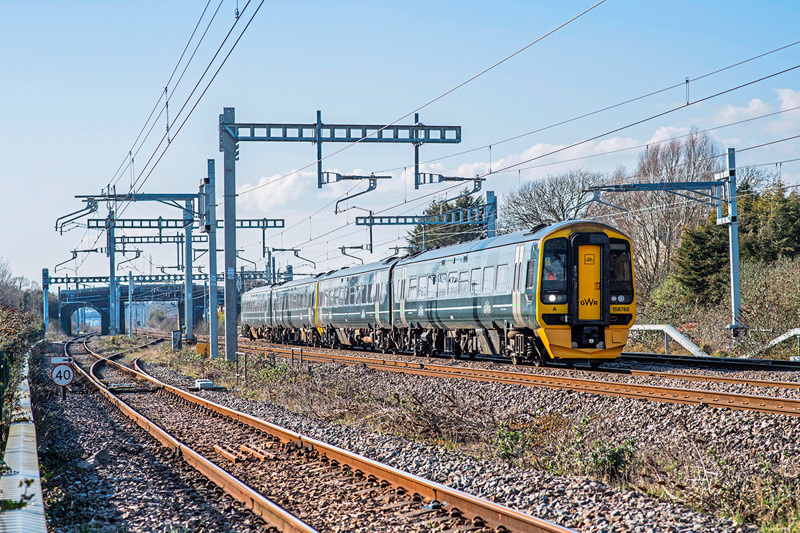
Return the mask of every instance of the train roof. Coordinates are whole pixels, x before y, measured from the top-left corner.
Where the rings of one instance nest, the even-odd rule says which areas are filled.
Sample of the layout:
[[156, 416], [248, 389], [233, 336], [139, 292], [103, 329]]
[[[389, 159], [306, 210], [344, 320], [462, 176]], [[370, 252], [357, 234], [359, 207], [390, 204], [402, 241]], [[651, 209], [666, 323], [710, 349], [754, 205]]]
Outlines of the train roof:
[[621, 231], [602, 223], [589, 220], [569, 220], [547, 225], [540, 225], [526, 231], [521, 231], [495, 237], [476, 240], [426, 251], [406, 257], [398, 261], [398, 265], [410, 264], [423, 261], [436, 260], [482, 250], [540, 240], [548, 234], [572, 225], [585, 225], [589, 224], [603, 227], [617, 231]]
[[247, 293], [244, 294], [250, 294], [267, 293], [275, 286], [273, 285], [264, 285], [262, 286], [256, 287], [245, 292]]
[[396, 256], [390, 256], [379, 261], [353, 267], [345, 267], [328, 273], [320, 277], [320, 279], [331, 279], [343, 277], [347, 277], [375, 271], [389, 268], [399, 260]]

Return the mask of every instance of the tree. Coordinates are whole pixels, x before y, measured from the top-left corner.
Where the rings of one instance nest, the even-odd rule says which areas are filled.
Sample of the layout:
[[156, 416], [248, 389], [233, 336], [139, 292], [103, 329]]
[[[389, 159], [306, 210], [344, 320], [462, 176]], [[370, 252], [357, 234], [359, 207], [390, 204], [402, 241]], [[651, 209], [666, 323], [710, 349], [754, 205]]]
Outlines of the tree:
[[[800, 196], [796, 193], [788, 194], [776, 176], [757, 168], [739, 169], [740, 184], [737, 188], [740, 255], [742, 262], [748, 261], [770, 263], [782, 258], [792, 259], [800, 255]], [[727, 227], [715, 224], [716, 212], [712, 210], [705, 224], [684, 229], [680, 245], [675, 254], [675, 278], [696, 303], [705, 304], [719, 303], [729, 295], [729, 241]]]
[[583, 207], [578, 213], [573, 212], [573, 208], [590, 199], [593, 193], [584, 191], [589, 187], [599, 184], [604, 178], [603, 174], [577, 169], [554, 175], [549, 175], [542, 179], [527, 181], [516, 190], [503, 195], [500, 224], [504, 233], [532, 228], [538, 224], [562, 221], [571, 218], [580, 218], [586, 215], [591, 205]]
[[[446, 246], [477, 239], [485, 235], [485, 225], [479, 224], [446, 224], [444, 225], [417, 225], [408, 233], [406, 239], [409, 246], [416, 250], [423, 250], [423, 240], [425, 249], [429, 249]], [[457, 209], [465, 209], [476, 208], [484, 205], [485, 201], [481, 197], [463, 196], [453, 201], [433, 200], [424, 211], [424, 216], [436, 216]], [[467, 194], [466, 188], [462, 194]]]
[[[634, 242], [635, 273], [638, 296], [646, 300], [652, 292], [674, 269], [673, 258], [684, 228], [697, 226], [706, 219], [707, 205], [666, 192], [633, 192], [608, 195], [608, 201], [627, 210], [628, 215], [605, 207], [600, 210], [607, 214], [615, 225], [630, 235]], [[615, 172], [610, 181], [615, 184], [635, 182], [654, 183], [670, 183], [686, 181], [712, 181], [715, 173], [721, 171], [723, 150], [705, 133], [700, 133], [693, 129], [689, 135], [682, 138], [674, 137], [669, 141], [650, 146], [640, 155], [634, 176], [628, 177], [622, 168]]]
[[[0, 305], [16, 308], [26, 312], [36, 310], [32, 308], [33, 295], [28, 293], [35, 292], [38, 290], [35, 284], [26, 278], [21, 276], [14, 276], [6, 259], [0, 258]], [[38, 301], [41, 302], [41, 296]]]

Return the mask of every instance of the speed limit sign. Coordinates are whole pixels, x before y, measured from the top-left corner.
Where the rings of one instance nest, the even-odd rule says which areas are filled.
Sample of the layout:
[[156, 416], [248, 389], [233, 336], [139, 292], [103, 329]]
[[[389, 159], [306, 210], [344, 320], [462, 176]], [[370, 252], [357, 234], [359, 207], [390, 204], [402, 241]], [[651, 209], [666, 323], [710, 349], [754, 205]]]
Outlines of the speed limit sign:
[[74, 376], [74, 372], [72, 367], [68, 365], [64, 364], [61, 364], [54, 366], [51, 372], [51, 378], [55, 384], [63, 387], [68, 385], [72, 383]]

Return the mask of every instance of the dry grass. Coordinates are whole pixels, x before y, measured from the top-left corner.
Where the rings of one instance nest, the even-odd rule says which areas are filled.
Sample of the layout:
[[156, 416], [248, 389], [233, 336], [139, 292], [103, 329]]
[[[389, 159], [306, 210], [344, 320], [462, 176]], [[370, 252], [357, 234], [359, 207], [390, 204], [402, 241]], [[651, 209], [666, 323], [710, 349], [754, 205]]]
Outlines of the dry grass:
[[621, 487], [632, 488], [661, 499], [678, 502], [695, 509], [757, 524], [765, 533], [797, 532], [800, 496], [796, 472], [788, 472], [764, 461], [756, 475], [750, 475], [706, 443], [694, 442], [692, 448], [654, 449], [640, 448], [634, 440], [619, 437], [613, 424], [600, 415], [576, 419], [557, 412], [498, 412], [490, 398], [469, 397], [455, 386], [432, 398], [399, 387], [393, 388], [371, 378], [371, 370], [315, 364], [310, 370], [287, 364], [280, 357], [274, 365], [264, 356], [250, 356], [248, 363], [248, 381], [236, 384], [235, 365], [221, 360], [213, 361], [187, 350], [173, 352], [164, 345], [151, 349], [146, 361], [160, 363], [191, 378], [207, 378], [247, 398], [274, 403], [298, 414], [457, 450], [478, 458], [503, 461], [522, 467], [563, 475], [584, 475]]

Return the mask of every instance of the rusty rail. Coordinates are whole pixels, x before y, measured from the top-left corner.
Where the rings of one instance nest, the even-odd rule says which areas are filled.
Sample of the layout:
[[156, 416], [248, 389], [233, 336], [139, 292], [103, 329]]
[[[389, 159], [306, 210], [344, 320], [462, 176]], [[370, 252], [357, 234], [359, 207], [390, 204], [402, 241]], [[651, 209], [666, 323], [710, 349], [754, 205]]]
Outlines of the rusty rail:
[[[692, 404], [761, 412], [800, 416], [800, 400], [788, 398], [659, 386], [527, 373], [447, 366], [407, 361], [389, 360], [348, 355], [321, 354], [304, 351], [304, 358], [310, 361], [333, 362], [349, 365], [363, 365], [378, 370], [436, 377], [445, 377], [566, 390], [580, 391], [589, 393], [633, 398], [661, 402]], [[800, 388], [799, 383], [753, 380], [755, 385], [789, 388]], [[751, 384], [749, 380], [723, 377], [731, 383]], [[702, 376], [692, 376], [699, 380], [716, 381]], [[270, 351], [281, 352], [282, 348], [270, 348]], [[665, 372], [666, 377], [677, 377]]]
[[549, 533], [575, 533], [569, 529], [553, 523], [437, 483], [320, 441], [270, 423], [266, 421], [220, 405], [159, 381], [143, 371], [137, 358], [134, 362], [135, 370], [110, 360], [105, 361], [123, 370], [134, 373], [169, 392], [185, 400], [270, 434], [285, 443], [295, 443], [352, 469], [388, 482], [395, 486], [417, 493], [424, 497], [440, 501], [444, 506], [457, 509], [470, 516], [479, 517], [492, 527], [497, 528], [503, 527], [512, 532]]
[[[86, 380], [97, 388], [99, 392], [133, 421], [161, 443], [207, 478], [272, 525], [284, 532], [309, 533], [318, 533], [315, 529], [289, 513], [220, 468], [215, 464], [176, 439], [147, 418], [140, 414], [106, 389], [99, 380], [76, 364], [76, 368]], [[109, 363], [125, 371], [137, 374], [136, 372], [89, 349], [84, 339], [84, 346], [89, 353], [100, 358], [98, 362]], [[72, 341], [68, 341], [64, 346], [66, 356], [68, 347]], [[92, 365], [93, 370], [97, 362]]]

